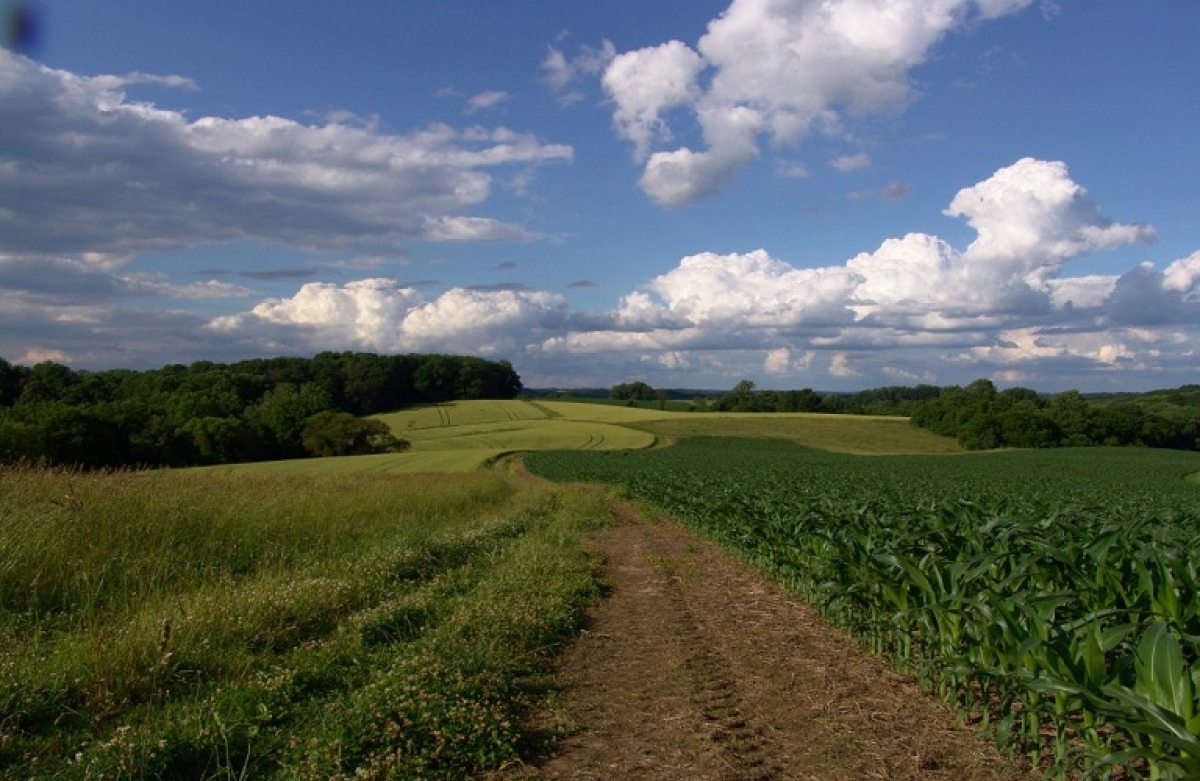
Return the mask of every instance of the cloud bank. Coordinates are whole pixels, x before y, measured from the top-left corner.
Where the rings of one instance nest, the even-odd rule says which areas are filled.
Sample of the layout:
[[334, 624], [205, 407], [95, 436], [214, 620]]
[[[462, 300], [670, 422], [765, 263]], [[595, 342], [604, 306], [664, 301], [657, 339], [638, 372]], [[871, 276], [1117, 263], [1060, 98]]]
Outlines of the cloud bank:
[[[957, 30], [1021, 11], [1034, 0], [734, 0], [720, 17], [712, 21], [694, 48], [678, 40], [614, 55], [603, 72], [602, 87], [613, 104], [613, 124], [618, 135], [632, 142], [635, 159], [644, 165], [640, 186], [654, 200], [669, 207], [685, 204], [713, 195], [746, 163], [758, 156], [760, 136], [777, 146], [796, 144], [813, 132], [838, 133], [847, 117], [900, 110], [913, 99], [913, 92], [908, 73], [927, 59], [937, 42]], [[704, 148], [677, 147], [655, 150], [673, 141], [672, 114], [699, 125]], [[866, 155], [846, 155], [832, 164], [840, 170], [854, 170], [870, 162]], [[563, 84], [570, 76], [569, 64], [560, 53], [554, 64], [543, 64]]]
[[[81, 76], [47, 67], [0, 49], [0, 253], [10, 256], [74, 256], [119, 263], [139, 253], [236, 240], [276, 242], [305, 250], [393, 251], [409, 240], [452, 241], [526, 240], [536, 235], [524, 226], [468, 213], [489, 200], [495, 168], [571, 161], [573, 149], [503, 128], [431, 126], [406, 134], [392, 134], [348, 120], [310, 126], [275, 116], [195, 119], [128, 98], [126, 88], [143, 83], [194, 90], [192, 82], [178, 76]], [[482, 109], [504, 101], [504, 92], [475, 95], [472, 105]]]
[[1094, 253], [1155, 238], [1152, 227], [1108, 220], [1061, 162], [1025, 158], [956, 193], [944, 213], [966, 221], [976, 238], [961, 249], [934, 235], [911, 232], [838, 264], [799, 269], [761, 249], [742, 253], [699, 253], [686, 257], [605, 312], [573, 313], [557, 294], [524, 290], [451, 290], [432, 300], [389, 280], [373, 279], [342, 285], [306, 284], [293, 298], [265, 301], [244, 314], [214, 320], [208, 327], [228, 337], [292, 345], [295, 349], [458, 350], [508, 356], [520, 366], [534, 367], [533, 376], [553, 376], [553, 365], [591, 367], [642, 364], [683, 373], [694, 370], [731, 376], [809, 377], [810, 384], [950, 381], [987, 375], [1072, 387], [1071, 377], [1084, 372], [1169, 370], [1194, 363], [1200, 314], [1200, 251], [1157, 270], [1148, 261], [1121, 275], [1065, 276], [1066, 265]]

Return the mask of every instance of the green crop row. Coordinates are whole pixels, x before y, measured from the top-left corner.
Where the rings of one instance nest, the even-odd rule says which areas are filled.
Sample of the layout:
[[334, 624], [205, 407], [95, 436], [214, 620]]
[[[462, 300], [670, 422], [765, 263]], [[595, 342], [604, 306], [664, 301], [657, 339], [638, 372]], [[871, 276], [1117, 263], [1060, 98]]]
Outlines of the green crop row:
[[558, 479], [611, 483], [745, 554], [806, 598], [832, 621], [963, 709], [964, 715], [1053, 774], [1096, 773], [1167, 779], [1200, 777], [1200, 486], [1183, 478], [1200, 469], [1196, 454], [1121, 449], [1021, 452], [945, 457], [856, 457], [817, 452], [779, 442], [701, 438], [682, 442], [677, 448], [639, 453], [545, 453], [528, 457], [531, 470]]

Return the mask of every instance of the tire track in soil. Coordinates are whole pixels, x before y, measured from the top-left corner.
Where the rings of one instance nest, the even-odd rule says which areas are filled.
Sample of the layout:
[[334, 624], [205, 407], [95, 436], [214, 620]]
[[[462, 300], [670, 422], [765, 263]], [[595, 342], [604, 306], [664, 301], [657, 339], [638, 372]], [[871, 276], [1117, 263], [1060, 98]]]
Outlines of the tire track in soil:
[[995, 747], [955, 723], [954, 714], [835, 631], [807, 606], [710, 542], [669, 520], [647, 517], [626, 503], [611, 501], [616, 524], [596, 535], [595, 547], [604, 557], [612, 592], [590, 612], [588, 629], [559, 658], [560, 701], [530, 726], [545, 733], [567, 731], [553, 755], [500, 773], [502, 778], [595, 780], [652, 779], [668, 781], [759, 781], [881, 779], [930, 779], [986, 781], [1035, 777], [1003, 759]]
[[730, 781], [768, 781], [777, 777], [779, 769], [767, 763], [768, 751], [762, 728], [746, 715], [736, 681], [729, 676], [730, 665], [721, 652], [706, 645], [706, 639], [688, 602], [683, 580], [668, 551], [655, 551], [655, 555], [663, 557], [653, 563], [662, 568], [666, 577], [662, 595], [670, 611], [678, 617], [674, 639], [679, 646], [683, 669], [687, 672], [691, 686], [691, 699], [698, 711], [701, 721], [699, 735], [707, 733], [718, 759], [728, 766], [720, 772], [720, 778]]

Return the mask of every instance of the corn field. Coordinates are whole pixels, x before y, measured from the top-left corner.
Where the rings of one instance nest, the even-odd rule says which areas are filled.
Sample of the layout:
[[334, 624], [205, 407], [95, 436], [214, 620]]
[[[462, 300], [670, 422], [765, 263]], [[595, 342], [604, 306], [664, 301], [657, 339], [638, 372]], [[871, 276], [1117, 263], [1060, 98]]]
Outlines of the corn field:
[[1187, 476], [1200, 471], [1196, 454], [1138, 449], [1082, 449], [942, 457], [853, 457], [806, 450], [781, 441], [697, 438], [670, 449], [635, 453], [546, 453], [529, 456], [530, 469], [551, 478], [620, 484], [623, 490], [736, 549], [806, 598], [833, 622], [961, 709], [963, 716], [1052, 776], [1169, 779], [1200, 778], [1200, 485]]

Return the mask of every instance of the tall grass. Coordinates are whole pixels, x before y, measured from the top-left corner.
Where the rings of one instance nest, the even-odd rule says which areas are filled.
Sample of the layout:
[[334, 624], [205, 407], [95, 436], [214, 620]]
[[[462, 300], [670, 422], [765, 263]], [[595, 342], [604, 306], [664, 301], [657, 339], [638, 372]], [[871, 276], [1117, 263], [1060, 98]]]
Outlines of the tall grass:
[[[327, 777], [420, 768], [422, 774], [451, 776], [510, 759], [517, 749], [519, 699], [512, 696], [518, 677], [533, 673], [542, 648], [573, 628], [582, 604], [593, 591], [593, 563], [579, 550], [577, 532], [603, 517], [603, 510], [495, 473], [432, 476], [356, 475], [334, 477], [176, 472], [89, 474], [37, 469], [0, 470], [0, 777], [272, 777]], [[375, 716], [406, 708], [394, 686], [401, 686], [424, 715], [401, 730]], [[371, 692], [390, 691], [384, 703]]]

